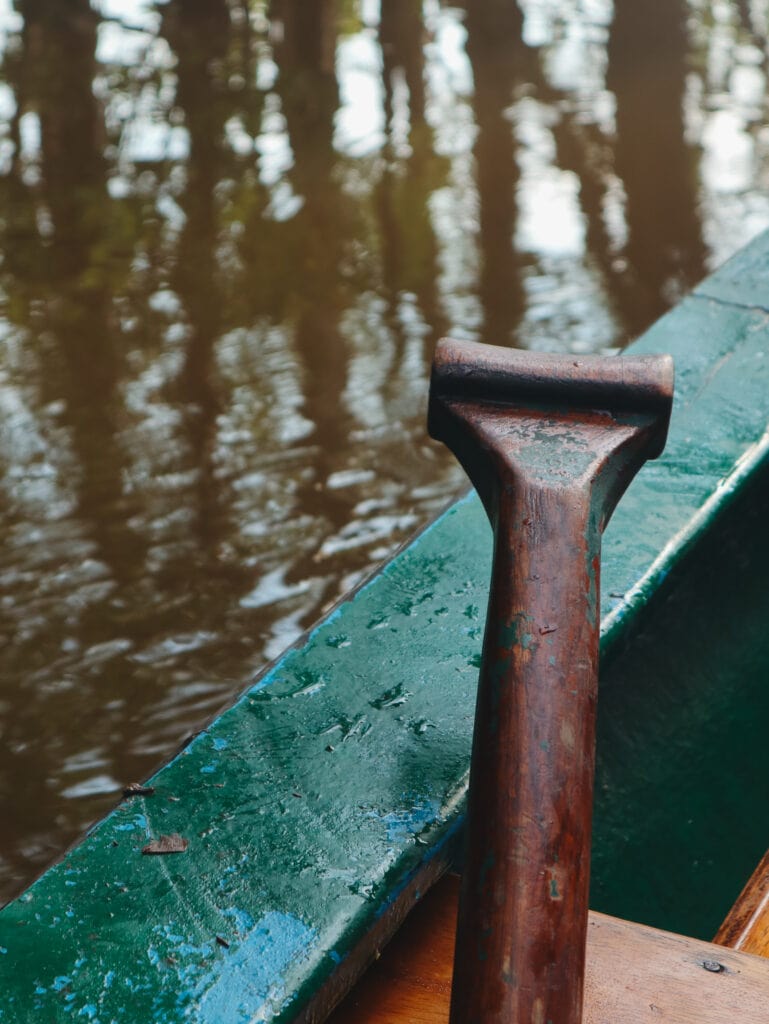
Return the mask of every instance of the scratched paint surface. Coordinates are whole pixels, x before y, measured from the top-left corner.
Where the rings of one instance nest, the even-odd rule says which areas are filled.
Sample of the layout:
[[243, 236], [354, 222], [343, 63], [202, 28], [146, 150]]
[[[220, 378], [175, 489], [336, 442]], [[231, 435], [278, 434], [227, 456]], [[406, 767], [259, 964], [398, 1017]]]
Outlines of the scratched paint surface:
[[[0, 913], [0, 1022], [44, 1021], [291, 1021], [427, 858], [434, 856], [460, 824], [490, 557], [490, 533], [479, 503], [472, 497], [455, 506], [265, 676], [154, 779], [155, 795], [125, 802], [30, 890]], [[769, 836], [769, 816], [755, 813], [769, 771], [749, 771], [748, 742], [758, 740], [769, 652], [738, 639], [736, 619], [745, 618], [757, 638], [763, 631], [762, 587], [745, 584], [753, 558], [761, 565], [765, 544], [745, 555], [745, 531], [759, 535], [765, 488], [758, 444], [769, 418], [769, 318], [760, 305], [761, 266], [769, 270], [769, 238], [763, 237], [642, 338], [636, 351], [672, 351], [678, 363], [678, 392], [667, 453], [644, 469], [625, 496], [605, 536], [602, 609], [607, 672], [602, 700], [595, 838], [594, 906], [689, 932], [714, 928], [756, 847]], [[712, 549], [711, 570], [731, 588], [713, 620], [695, 603], [715, 581], [680, 569], [696, 544]], [[187, 852], [157, 857], [141, 855], [148, 838], [176, 832], [189, 840]], [[714, 739], [727, 723], [737, 778], [723, 772], [729, 754]], [[753, 458], [758, 467], [745, 485], [721, 483]], [[722, 678], [712, 643], [727, 642], [729, 674]], [[726, 870], [714, 851], [719, 838], [730, 846]], [[666, 656], [683, 636], [682, 653], [674, 669]], [[724, 827], [724, 816], [742, 821], [741, 831]], [[650, 571], [671, 539], [687, 530]], [[638, 627], [659, 629], [660, 644]], [[747, 494], [752, 517], [740, 518]], [[714, 526], [727, 540], [705, 536]]]

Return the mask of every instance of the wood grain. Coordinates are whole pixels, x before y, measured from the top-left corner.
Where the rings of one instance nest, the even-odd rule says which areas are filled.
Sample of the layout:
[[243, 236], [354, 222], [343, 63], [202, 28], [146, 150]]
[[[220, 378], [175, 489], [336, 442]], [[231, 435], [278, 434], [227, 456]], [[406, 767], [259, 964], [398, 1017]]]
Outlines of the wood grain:
[[715, 943], [735, 949], [769, 958], [769, 851], [767, 851], [757, 867], [714, 938]]
[[737, 952], [705, 942], [591, 912], [588, 933], [588, 964], [585, 988], [585, 1024], [640, 1024], [659, 1020], [669, 1024], [764, 1024], [769, 1018], [769, 961], [746, 953]]
[[448, 1021], [459, 888], [459, 877], [452, 875], [442, 878], [412, 911], [404, 924], [376, 962], [367, 972], [328, 1020], [328, 1024], [442, 1024]]
[[526, 351], [444, 339], [437, 345], [431, 376], [427, 430], [456, 454], [482, 499], [494, 533], [494, 558], [479, 678], [468, 793], [465, 862], [458, 910], [451, 1017], [453, 1024], [527, 1022], [582, 1024], [591, 850], [600, 620], [599, 583], [602, 532], [624, 491], [647, 459], [658, 456], [664, 447], [673, 396], [673, 368], [670, 356], [612, 359]]
[[[769, 961], [746, 953], [590, 912], [584, 1024], [727, 1024], [765, 1024], [769, 1018]], [[443, 879], [418, 906], [380, 958], [330, 1019], [330, 1024], [447, 1024], [449, 1018], [450, 980], [459, 881], [453, 876]]]

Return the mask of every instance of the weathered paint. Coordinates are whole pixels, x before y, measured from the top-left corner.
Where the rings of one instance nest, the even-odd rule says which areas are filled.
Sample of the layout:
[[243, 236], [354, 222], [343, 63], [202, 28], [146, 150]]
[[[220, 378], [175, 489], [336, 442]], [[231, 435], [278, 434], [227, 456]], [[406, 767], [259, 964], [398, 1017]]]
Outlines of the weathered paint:
[[[0, 1021], [198, 1021], [292, 1020], [332, 974], [344, 975], [359, 940], [387, 920], [398, 901], [414, 900], [423, 870], [437, 870], [461, 819], [490, 555], [490, 534], [480, 504], [472, 497], [455, 506], [265, 676], [154, 779], [155, 795], [127, 800], [60, 863], [0, 914]], [[602, 604], [606, 674], [599, 709], [598, 785], [596, 794], [593, 906], [708, 937], [769, 840], [769, 792], [769, 773], [762, 762], [769, 708], [767, 631], [769, 542], [762, 539], [768, 508], [763, 435], [769, 418], [769, 318], [762, 307], [762, 267], [769, 273], [769, 239], [765, 235], [641, 338], [636, 352], [669, 351], [677, 358], [678, 394], [666, 453], [632, 484], [605, 535]], [[187, 853], [143, 858], [147, 838], [176, 832], [190, 840]]]

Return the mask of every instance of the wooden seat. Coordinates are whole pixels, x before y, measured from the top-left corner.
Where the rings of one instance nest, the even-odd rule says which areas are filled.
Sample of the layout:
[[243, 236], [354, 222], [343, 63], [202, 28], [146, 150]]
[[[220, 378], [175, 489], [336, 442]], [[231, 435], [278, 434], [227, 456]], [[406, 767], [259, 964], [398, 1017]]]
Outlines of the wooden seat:
[[[594, 913], [589, 916], [584, 1024], [640, 1024], [658, 1021], [672, 1024], [765, 1024], [769, 1019], [769, 960], [743, 950], [769, 934], [769, 916], [766, 912], [769, 858], [763, 860], [734, 909], [743, 904], [740, 920], [747, 913], [749, 927], [743, 927], [737, 934], [751, 936], [740, 951]], [[458, 886], [458, 878], [450, 875], [435, 885], [380, 957], [330, 1019], [331, 1024], [444, 1024], [448, 1021]]]

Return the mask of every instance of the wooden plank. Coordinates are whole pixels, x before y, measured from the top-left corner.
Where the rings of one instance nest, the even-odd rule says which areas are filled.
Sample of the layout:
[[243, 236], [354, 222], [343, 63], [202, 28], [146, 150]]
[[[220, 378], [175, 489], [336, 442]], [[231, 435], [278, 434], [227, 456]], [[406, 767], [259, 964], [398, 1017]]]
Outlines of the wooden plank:
[[329, 1019], [327, 1024], [444, 1024], [448, 1021], [459, 883], [457, 875], [444, 876], [413, 910], [402, 927], [380, 957]]
[[588, 932], [588, 964], [585, 989], [585, 1024], [638, 1024], [658, 1020], [670, 1024], [764, 1024], [769, 1018], [769, 961], [744, 953], [729, 951], [713, 944], [613, 918], [591, 913]]
[[714, 942], [734, 949], [769, 958], [769, 851], [767, 851], [715, 936]]
[[[769, 960], [697, 940], [591, 912], [589, 919], [584, 1024], [642, 1024], [658, 1020], [667, 1024], [765, 1024], [769, 1017]], [[449, 1017], [450, 985], [459, 879], [452, 875], [442, 880], [415, 910], [378, 961], [329, 1020], [329, 1024], [447, 1024]]]

